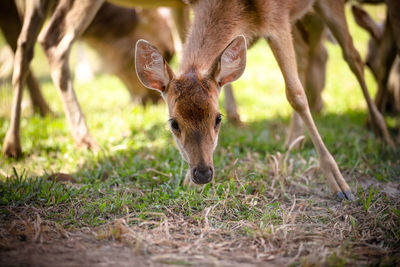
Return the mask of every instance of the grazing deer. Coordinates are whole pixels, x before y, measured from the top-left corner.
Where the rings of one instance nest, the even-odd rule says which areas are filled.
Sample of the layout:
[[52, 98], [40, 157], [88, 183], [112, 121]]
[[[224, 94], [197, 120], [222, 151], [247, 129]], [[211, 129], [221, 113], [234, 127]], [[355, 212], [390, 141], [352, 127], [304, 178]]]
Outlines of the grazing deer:
[[[47, 14], [58, 4], [52, 16], [50, 29], [51, 33], [46, 34], [46, 44], [64, 40], [58, 48], [62, 50], [55, 58], [51, 45], [46, 47], [45, 51], [48, 56], [53, 55], [49, 58], [51, 71], [56, 85], [60, 90], [64, 105], [74, 138], [77, 143], [88, 147], [97, 148], [96, 144], [90, 136], [84, 117], [72, 87], [72, 83], [69, 71], [68, 60], [70, 48], [74, 40], [79, 37], [87, 42], [102, 55], [102, 59], [110, 72], [118, 76], [126, 86], [131, 94], [132, 98], [137, 98], [142, 101], [159, 99], [159, 94], [144, 89], [135, 75], [130, 75], [134, 62], [134, 52], [130, 47], [139, 37], [152, 39], [160, 47], [167, 59], [171, 57], [174, 50], [169, 28], [163, 18], [155, 11], [148, 11], [144, 10], [136, 12], [132, 10], [112, 5], [108, 3], [87, 1], [93, 4], [88, 15], [83, 10], [89, 6], [80, 4], [84, 1], [62, 0], [38, 0], [26, 1], [23, 25], [21, 26], [14, 1], [5, 0], [0, 3], [0, 7], [8, 7], [1, 10], [0, 25], [10, 45], [16, 49], [14, 64], [13, 82], [14, 92], [11, 115], [11, 122], [3, 144], [3, 151], [7, 156], [19, 157], [22, 153], [19, 132], [22, 92], [23, 87], [26, 80], [32, 96], [37, 98], [46, 104], [41, 94], [37, 83], [29, 71], [29, 64], [33, 56], [33, 48]], [[90, 22], [84, 28], [78, 31], [71, 30], [80, 19]], [[65, 15], [70, 25], [60, 22], [60, 17]], [[72, 5], [74, 12], [67, 13]], [[69, 44], [68, 48], [64, 47], [67, 42]], [[59, 38], [63, 33], [65, 38]], [[32, 90], [31, 84], [35, 85]], [[76, 36], [71, 40], [72, 35]]]
[[[50, 111], [40, 91], [38, 83], [29, 70], [29, 64], [33, 56], [33, 47], [46, 15], [52, 12], [52, 18], [42, 38], [42, 43], [49, 58], [50, 66], [56, 86], [60, 90], [67, 116], [75, 142], [79, 145], [91, 148], [97, 148], [96, 143], [91, 137], [82, 112], [73, 90], [68, 64], [69, 51], [75, 39], [80, 38], [85, 41], [101, 55], [102, 60], [108, 71], [120, 78], [128, 89], [132, 98], [137, 99], [143, 103], [148, 100], [157, 101], [160, 97], [158, 93], [144, 89], [136, 76], [132, 74], [134, 52], [130, 47], [140, 37], [155, 41], [167, 59], [171, 57], [174, 50], [169, 30], [165, 20], [160, 17], [157, 12], [143, 9], [137, 11], [112, 5], [103, 1], [41, 0], [26, 1], [24, 20], [22, 26], [14, 0], [5, 0], [0, 2], [0, 24], [7, 41], [16, 52], [13, 77], [14, 94], [11, 115], [11, 122], [3, 144], [4, 155], [17, 157], [22, 154], [19, 132], [22, 89], [26, 79], [31, 98], [35, 107], [44, 115]], [[156, 7], [161, 5], [174, 7], [173, 11], [175, 23], [170, 26], [176, 26], [183, 41], [188, 20], [187, 8], [178, 0], [160, 0], [149, 2], [137, 0], [128, 2], [147, 7]], [[229, 85], [225, 90], [225, 96], [228, 119], [233, 122], [240, 122], [232, 90]], [[79, 24], [79, 29], [74, 29]]]
[[349, 186], [344, 179], [334, 159], [325, 146], [313, 121], [305, 94], [297, 72], [295, 53], [292, 41], [291, 24], [304, 15], [312, 6], [328, 26], [341, 46], [345, 59], [361, 84], [372, 118], [388, 143], [393, 144], [381, 115], [376, 108], [368, 93], [363, 76], [363, 64], [359, 55], [355, 49], [346, 24], [343, 1], [333, 0], [305, 1], [299, 0], [233, 1], [199, 0], [190, 3], [194, 11], [194, 20], [184, 48], [184, 53], [179, 72], [176, 76], [156, 48], [144, 40], [137, 41], [136, 50], [136, 70], [140, 80], [146, 87], [159, 91], [168, 104], [170, 127], [182, 156], [190, 166], [189, 175], [192, 181], [199, 184], [210, 182], [214, 175], [213, 152], [216, 146], [221, 120], [218, 104], [218, 96], [221, 86], [232, 82], [240, 77], [244, 70], [246, 62], [246, 43], [258, 37], [266, 38], [282, 72], [286, 87], [286, 94], [288, 101], [304, 122], [319, 156], [321, 169], [326, 177], [331, 189], [340, 198], [352, 199]]

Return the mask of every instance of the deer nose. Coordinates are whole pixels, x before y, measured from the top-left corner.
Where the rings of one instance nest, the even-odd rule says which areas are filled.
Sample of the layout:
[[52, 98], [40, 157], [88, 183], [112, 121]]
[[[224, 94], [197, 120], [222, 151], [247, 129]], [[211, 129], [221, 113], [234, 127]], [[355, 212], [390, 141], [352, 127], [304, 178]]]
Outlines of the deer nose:
[[194, 168], [192, 173], [193, 181], [194, 182], [197, 184], [205, 184], [211, 181], [213, 177], [213, 170], [211, 167], [205, 166], [201, 166]]

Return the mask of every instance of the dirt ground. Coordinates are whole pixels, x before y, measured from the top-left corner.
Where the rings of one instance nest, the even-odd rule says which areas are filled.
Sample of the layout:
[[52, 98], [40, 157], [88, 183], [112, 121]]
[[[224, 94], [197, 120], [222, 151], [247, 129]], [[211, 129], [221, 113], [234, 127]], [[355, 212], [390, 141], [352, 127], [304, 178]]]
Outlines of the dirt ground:
[[[199, 214], [205, 218], [199, 221], [167, 209], [166, 213], [148, 214], [149, 218], [143, 220], [131, 213], [122, 218], [117, 218], [108, 224], [91, 228], [65, 229], [53, 221], [45, 219], [45, 211], [30, 206], [20, 207], [0, 207], [3, 211], [0, 215], [0, 266], [291, 266], [361, 266], [365, 265], [388, 266], [400, 266], [400, 243], [390, 232], [399, 227], [399, 218], [387, 211], [389, 206], [400, 207], [400, 185], [394, 182], [380, 182], [359, 177], [358, 182], [366, 190], [372, 186], [380, 190], [379, 201], [373, 208], [373, 212], [364, 212], [358, 200], [345, 204], [317, 188], [306, 193], [295, 187], [288, 189], [293, 198], [289, 200], [280, 198], [283, 222], [262, 228], [256, 223], [248, 221], [233, 221], [219, 220], [222, 209], [215, 206], [207, 208]], [[311, 198], [313, 204], [306, 199]]]
[[[0, 249], [0, 266], [67, 266], [170, 266], [184, 266], [188, 265], [197, 266], [256, 266], [249, 263], [225, 260], [221, 260], [208, 256], [197, 255], [191, 258], [177, 254], [175, 258], [171, 255], [151, 255], [138, 255], [134, 247], [122, 242], [116, 241], [98, 241], [91, 235], [84, 232], [70, 232], [67, 237], [50, 239], [40, 242], [35, 242], [24, 240], [16, 240], [10, 247]], [[263, 262], [261, 266], [284, 266], [288, 259], [275, 259], [268, 262]], [[21, 235], [19, 239], [25, 239]]]
[[[37, 218], [33, 221], [22, 221], [18, 219], [10, 221], [8, 224], [2, 223], [1, 228], [0, 255], [0, 266], [119, 266], [233, 266], [258, 266], [253, 262], [249, 264], [248, 259], [230, 261], [228, 255], [224, 255], [223, 259], [219, 259], [210, 255], [203, 255], [199, 254], [191, 256], [183, 254], [158, 254], [154, 255], [148, 254], [143, 249], [123, 241], [108, 238], [100, 241], [99, 237], [94, 234], [93, 229], [82, 229], [69, 232], [59, 228], [55, 224], [41, 221], [42, 220]], [[271, 257], [270, 262], [263, 262], [261, 266], [283, 266], [287, 263], [289, 259], [282, 257]], [[101, 233], [102, 229], [95, 229]]]

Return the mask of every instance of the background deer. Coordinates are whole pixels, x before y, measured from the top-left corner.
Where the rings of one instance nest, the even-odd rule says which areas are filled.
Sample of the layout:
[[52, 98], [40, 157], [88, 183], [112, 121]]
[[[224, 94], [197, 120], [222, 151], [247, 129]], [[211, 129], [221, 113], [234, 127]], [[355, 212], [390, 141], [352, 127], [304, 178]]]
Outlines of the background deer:
[[[378, 90], [375, 98], [375, 102], [379, 110], [384, 114], [389, 114], [398, 118], [400, 111], [400, 54], [396, 45], [396, 41], [395, 29], [400, 27], [398, 24], [391, 22], [400, 16], [400, 10], [396, 8], [395, 3], [387, 0], [388, 8], [386, 20], [382, 25], [375, 22], [365, 10], [359, 6], [352, 5], [352, 12], [358, 25], [367, 31], [371, 37], [368, 46], [368, 50], [365, 63], [370, 69], [378, 84]], [[389, 9], [393, 9], [398, 12], [392, 12], [392, 16], [389, 15]], [[397, 140], [400, 141], [400, 131]]]
[[[136, 76], [131, 74], [134, 62], [134, 52], [130, 47], [139, 37], [151, 39], [158, 45], [167, 59], [172, 57], [174, 50], [174, 45], [169, 27], [165, 19], [154, 10], [143, 10], [136, 12], [132, 9], [125, 8], [101, 2], [83, 31], [75, 37], [80, 37], [102, 55], [102, 60], [108, 71], [118, 76], [128, 89], [132, 97], [142, 102], [159, 99], [159, 95], [142, 87]], [[0, 25], [7, 41], [16, 52], [15, 54], [13, 80], [14, 94], [11, 115], [11, 122], [3, 144], [3, 154], [16, 157], [22, 154], [19, 132], [22, 92], [26, 80], [30, 94], [33, 99], [33, 103], [38, 106], [41, 114], [46, 114], [49, 109], [40, 91], [38, 83], [29, 70], [29, 65], [33, 55], [33, 48], [40, 30], [47, 15], [55, 8], [52, 14], [54, 25], [50, 28], [55, 31], [45, 36], [47, 40], [58, 41], [58, 35], [71, 28], [63, 27], [64, 23], [58, 23], [59, 15], [64, 15], [70, 6], [81, 7], [79, 2], [69, 0], [55, 1], [50, 0], [42, 1], [26, 1], [23, 25], [21, 23], [16, 6], [13, 0], [5, 0], [0, 3], [2, 8], [0, 12], [4, 13], [0, 20]], [[52, 58], [49, 70], [58, 77], [62, 73], [63, 82], [56, 83], [60, 91], [74, 138], [78, 144], [96, 148], [97, 144], [91, 139], [84, 116], [81, 110], [72, 87], [72, 82], [69, 71], [68, 60], [71, 44], [60, 58]], [[68, 23], [74, 24], [75, 19], [79, 19], [75, 14]], [[86, 19], [86, 13], [77, 12]]]
[[246, 54], [246, 39], [250, 41], [258, 37], [264, 37], [268, 41], [284, 77], [288, 101], [305, 123], [320, 159], [320, 166], [333, 192], [342, 198], [352, 199], [349, 187], [343, 178], [335, 161], [325, 146], [313, 121], [303, 87], [298, 76], [294, 49], [292, 42], [291, 25], [313, 6], [335, 36], [342, 48], [346, 60], [359, 81], [376, 125], [384, 132], [386, 141], [392, 144], [382, 117], [369, 96], [363, 76], [363, 65], [359, 56], [354, 47], [348, 31], [344, 13], [344, 1], [323, 0], [319, 1], [255, 1], [251, 3], [244, 1], [205, 1], [190, 1], [194, 12], [194, 20], [184, 48], [184, 54], [179, 73], [175, 75], [155, 47], [144, 41], [138, 41], [136, 49], [136, 70], [141, 81], [147, 87], [161, 92], [168, 105], [170, 117], [170, 126], [182, 155], [189, 164], [191, 179], [196, 183], [206, 183], [212, 179], [214, 172], [212, 160], [212, 153], [216, 145], [220, 121], [218, 105], [218, 95], [220, 87], [239, 78], [245, 68]]

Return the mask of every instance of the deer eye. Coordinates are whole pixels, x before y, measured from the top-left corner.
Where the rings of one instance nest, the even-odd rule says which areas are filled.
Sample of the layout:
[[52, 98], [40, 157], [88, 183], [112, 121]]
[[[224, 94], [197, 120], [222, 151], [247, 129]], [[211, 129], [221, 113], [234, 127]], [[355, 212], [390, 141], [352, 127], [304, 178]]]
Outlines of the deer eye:
[[180, 131], [179, 125], [176, 120], [172, 119], [169, 120], [169, 121], [172, 129], [176, 131]]
[[220, 115], [217, 115], [215, 123], [215, 127], [217, 127], [221, 122], [222, 118], [222, 114], [218, 114]]

